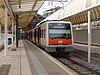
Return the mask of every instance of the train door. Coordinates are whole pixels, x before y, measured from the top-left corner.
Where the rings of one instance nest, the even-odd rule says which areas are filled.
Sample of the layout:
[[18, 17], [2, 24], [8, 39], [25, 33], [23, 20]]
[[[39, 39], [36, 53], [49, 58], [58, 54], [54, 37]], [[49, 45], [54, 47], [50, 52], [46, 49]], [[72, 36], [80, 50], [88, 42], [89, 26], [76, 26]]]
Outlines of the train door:
[[32, 42], [32, 30], [30, 33], [30, 38]]
[[41, 32], [41, 28], [39, 26], [38, 31], [38, 44], [40, 44], [40, 40]]
[[36, 30], [35, 28], [34, 35], [34, 43], [36, 43]]

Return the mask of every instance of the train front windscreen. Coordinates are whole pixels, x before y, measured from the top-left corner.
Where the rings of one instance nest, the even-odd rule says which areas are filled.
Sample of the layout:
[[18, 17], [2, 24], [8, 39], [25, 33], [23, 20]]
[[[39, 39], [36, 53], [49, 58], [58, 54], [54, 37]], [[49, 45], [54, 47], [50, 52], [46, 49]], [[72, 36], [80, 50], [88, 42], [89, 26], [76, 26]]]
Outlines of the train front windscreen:
[[71, 28], [69, 23], [49, 23], [49, 45], [59, 45], [57, 44], [61, 45], [65, 45], [72, 44], [71, 33]]

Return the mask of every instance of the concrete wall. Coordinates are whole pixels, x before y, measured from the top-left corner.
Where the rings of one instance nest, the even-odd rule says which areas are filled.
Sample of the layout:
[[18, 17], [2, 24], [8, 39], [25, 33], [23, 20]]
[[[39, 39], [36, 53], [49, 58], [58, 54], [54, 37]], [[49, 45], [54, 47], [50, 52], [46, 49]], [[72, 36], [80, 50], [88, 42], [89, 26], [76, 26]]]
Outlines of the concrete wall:
[[[77, 41], [84, 42], [88, 42], [88, 30], [86, 29], [82, 30], [74, 30], [73, 32], [74, 42], [79, 42]], [[92, 38], [92, 43], [100, 44], [100, 29], [92, 29], [92, 36], [91, 34]]]
[[92, 37], [92, 42], [95, 43], [100, 44], [100, 29], [95, 29], [96, 30], [93, 30], [92, 35], [93, 39]]

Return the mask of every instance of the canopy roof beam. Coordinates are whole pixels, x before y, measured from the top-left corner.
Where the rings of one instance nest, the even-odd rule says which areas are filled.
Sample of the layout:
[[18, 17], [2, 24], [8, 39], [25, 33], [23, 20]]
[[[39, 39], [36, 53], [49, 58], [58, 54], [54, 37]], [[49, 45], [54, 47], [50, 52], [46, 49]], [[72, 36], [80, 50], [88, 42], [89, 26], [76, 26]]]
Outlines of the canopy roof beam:
[[5, 6], [8, 10], [13, 20], [15, 20], [15, 19], [11, 6], [9, 5], [8, 0], [3, 0]]
[[[30, 16], [32, 13], [32, 12], [38, 1], [39, 0], [35, 0], [35, 1], [31, 10], [28, 16], [27, 21], [28, 21]], [[28, 24], [27, 23], [27, 25], [28, 25]]]

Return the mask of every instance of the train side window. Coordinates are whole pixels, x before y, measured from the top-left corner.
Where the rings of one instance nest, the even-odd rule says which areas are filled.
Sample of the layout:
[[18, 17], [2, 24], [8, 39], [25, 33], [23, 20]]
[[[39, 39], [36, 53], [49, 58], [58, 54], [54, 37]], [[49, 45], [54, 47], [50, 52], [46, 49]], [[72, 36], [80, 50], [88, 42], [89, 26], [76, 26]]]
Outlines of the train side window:
[[43, 37], [43, 28], [42, 30], [42, 39]]
[[42, 37], [43, 33], [43, 30], [41, 28], [41, 38], [44, 38]]
[[46, 31], [45, 33], [46, 30], [44, 28], [44, 39], [45, 37]]
[[36, 31], [36, 38], [37, 36], [37, 29]]
[[34, 36], [34, 32], [32, 31], [33, 34], [32, 37]]
[[41, 29], [40, 31], [40, 39], [41, 37]]
[[42, 37], [42, 29], [41, 31], [41, 39]]
[[43, 39], [44, 37], [44, 28], [43, 30]]

